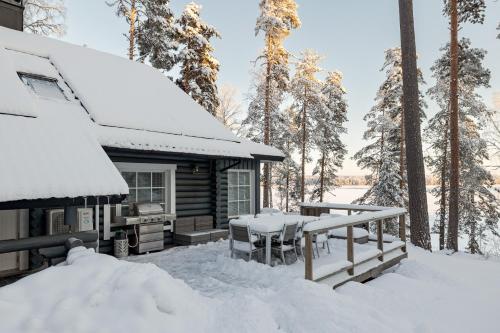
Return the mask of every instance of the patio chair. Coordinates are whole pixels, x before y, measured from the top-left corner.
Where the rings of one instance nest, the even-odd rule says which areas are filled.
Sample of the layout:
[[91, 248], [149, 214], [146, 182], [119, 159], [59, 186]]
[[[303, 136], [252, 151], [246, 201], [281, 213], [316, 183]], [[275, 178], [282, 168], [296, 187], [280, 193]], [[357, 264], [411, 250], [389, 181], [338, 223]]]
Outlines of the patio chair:
[[[325, 248], [325, 243], [328, 250], [328, 253], [331, 253], [330, 250], [328, 235], [324, 233], [325, 234], [317, 234], [313, 236], [313, 243], [315, 247], [313, 248], [313, 258], [316, 258], [316, 253], [319, 259], [319, 252], [318, 243], [322, 244], [323, 248]], [[305, 223], [304, 223], [298, 227], [297, 232], [297, 237], [296, 237], [299, 241], [300, 246], [299, 247], [302, 260], [304, 260], [304, 258], [305, 238], [303, 236], [303, 230]], [[314, 251], [315, 248], [316, 251]]]
[[322, 244], [323, 250], [325, 247], [325, 243], [329, 254], [331, 253], [329, 243], [329, 238], [327, 233], [322, 233], [320, 234], [315, 234], [313, 238], [313, 242], [315, 246], [318, 258], [320, 257], [319, 252], [318, 243]]
[[297, 233], [298, 223], [293, 224], [284, 224], [283, 228], [278, 239], [279, 241], [272, 246], [272, 250], [276, 250], [280, 252], [280, 256], [284, 264], [286, 264], [285, 256], [285, 252], [294, 251], [297, 261], [298, 259], [298, 255], [295, 242]]
[[252, 258], [252, 254], [261, 252], [265, 249], [255, 246], [259, 239], [257, 236], [251, 233], [249, 226], [241, 226], [229, 224], [230, 234], [230, 240], [231, 258], [233, 258], [235, 251], [247, 253], [250, 261]]

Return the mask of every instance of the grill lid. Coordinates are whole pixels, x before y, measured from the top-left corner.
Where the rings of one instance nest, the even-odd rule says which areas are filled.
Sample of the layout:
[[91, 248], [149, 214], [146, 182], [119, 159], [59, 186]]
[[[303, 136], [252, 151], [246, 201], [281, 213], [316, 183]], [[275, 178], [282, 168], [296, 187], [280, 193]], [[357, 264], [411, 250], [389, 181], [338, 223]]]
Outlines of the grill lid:
[[163, 214], [164, 210], [160, 203], [136, 203], [135, 206], [135, 210], [137, 215], [142, 216], [159, 214]]

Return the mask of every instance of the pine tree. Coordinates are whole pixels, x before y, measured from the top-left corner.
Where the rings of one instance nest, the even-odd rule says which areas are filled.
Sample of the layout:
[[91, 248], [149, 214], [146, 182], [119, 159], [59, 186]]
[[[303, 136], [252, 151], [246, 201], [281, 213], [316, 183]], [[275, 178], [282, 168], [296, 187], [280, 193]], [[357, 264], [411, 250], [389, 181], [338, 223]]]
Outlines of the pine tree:
[[337, 171], [342, 167], [343, 160], [347, 152], [345, 144], [341, 140], [341, 134], [347, 133], [344, 124], [347, 120], [347, 102], [344, 97], [346, 91], [342, 85], [342, 73], [337, 71], [328, 73], [327, 77], [322, 87], [322, 96], [324, 100], [322, 104], [323, 108], [317, 110], [315, 117], [315, 124], [316, 122], [314, 141], [320, 156], [313, 171], [313, 175], [319, 176], [319, 180], [312, 192], [311, 200], [318, 200], [323, 203], [324, 194], [332, 191], [336, 184]]
[[[408, 187], [410, 224], [411, 232], [410, 236], [412, 244], [427, 250], [431, 250], [431, 243], [428, 219], [428, 211], [426, 193], [426, 187], [425, 170], [421, 138], [420, 122], [421, 116], [421, 110], [419, 94], [419, 85], [414, 21], [413, 12], [413, 0], [399, 0], [400, 35], [402, 56], [404, 126], [401, 131], [404, 135], [407, 148], [405, 151]], [[400, 165], [404, 166], [402, 160]]]
[[484, 21], [486, 4], [484, 0], [444, 0], [444, 13], [450, 17], [450, 103], [450, 119], [449, 123], [450, 129], [450, 138], [451, 158], [450, 167], [451, 171], [450, 178], [449, 209], [449, 221], [447, 247], [458, 252], [459, 202], [459, 185], [460, 181], [459, 177], [460, 167], [459, 162], [460, 158], [459, 154], [460, 146], [459, 138], [458, 83], [458, 59], [459, 55], [458, 44], [458, 36], [459, 24], [469, 22], [482, 24]]
[[[267, 108], [270, 112], [270, 119], [267, 130], [269, 131], [268, 144], [277, 147], [280, 145], [281, 138], [280, 137], [284, 127], [282, 113], [280, 106], [284, 100], [285, 94], [284, 88], [278, 80], [271, 80], [268, 87], [266, 69], [262, 69], [254, 74], [253, 86], [249, 95], [249, 104], [247, 116], [242, 123], [242, 133], [248, 138], [255, 142], [263, 143], [263, 139], [266, 128], [265, 115], [264, 110]], [[266, 163], [263, 170], [267, 170], [267, 174], [261, 176], [262, 185], [267, 185], [267, 191], [265, 186], [263, 186], [263, 197], [267, 197], [267, 206], [272, 208], [272, 173], [273, 163]], [[289, 72], [283, 73], [284, 66], [273, 66], [271, 75], [277, 77], [284, 77], [282, 76]]]
[[169, 0], [144, 0], [144, 14], [145, 18], [138, 26], [137, 40], [139, 55], [139, 59], [142, 63], [146, 60], [150, 62], [152, 66], [166, 72], [170, 71], [176, 63], [176, 52], [178, 48], [178, 44], [177, 40], [178, 34], [175, 24], [174, 16], [169, 6]]
[[[264, 61], [265, 71], [263, 114], [263, 124], [264, 126], [262, 142], [267, 145], [271, 145], [271, 120], [273, 111], [272, 106], [274, 96], [272, 90], [277, 88], [283, 91], [287, 90], [288, 78], [288, 53], [284, 47], [283, 42], [289, 35], [292, 29], [297, 29], [300, 25], [295, 0], [261, 0], [259, 6], [260, 10], [260, 14], [257, 20], [255, 29], [256, 35], [260, 32], [263, 32], [265, 36], [265, 48], [261, 57]], [[271, 205], [270, 198], [272, 191], [270, 184], [271, 180], [270, 166], [265, 162], [263, 173], [263, 206], [268, 207]]]
[[106, 2], [108, 6], [112, 7], [116, 6], [116, 15], [119, 17], [124, 17], [129, 27], [129, 33], [125, 36], [129, 42], [128, 52], [128, 56], [130, 60], [134, 60], [136, 57], [136, 51], [137, 37], [136, 35], [139, 24], [138, 14], [142, 11], [143, 7], [143, 2], [146, 0], [116, 0], [114, 1]]
[[189, 95], [211, 114], [215, 115], [219, 102], [217, 95], [217, 87], [216, 82], [219, 69], [219, 64], [212, 54], [214, 49], [210, 42], [211, 39], [215, 37], [220, 38], [220, 35], [216, 29], [201, 20], [200, 16], [201, 6], [193, 2], [187, 4], [182, 14], [177, 20], [178, 28], [178, 41], [181, 46], [178, 56], [178, 60], [181, 68], [179, 78], [176, 83]]
[[[458, 203], [459, 213], [458, 231], [462, 231], [469, 236], [468, 249], [473, 253], [481, 252], [478, 241], [484, 238], [486, 229], [497, 235], [496, 227], [499, 216], [499, 204], [493, 193], [493, 179], [490, 173], [483, 166], [485, 160], [489, 159], [487, 142], [481, 135], [491, 115], [487, 108], [476, 91], [479, 87], [489, 87], [490, 72], [481, 65], [486, 53], [483, 49], [472, 48], [468, 39], [462, 39], [459, 44], [458, 71], [459, 129], [460, 140], [459, 197]], [[444, 247], [445, 219], [447, 214], [446, 209], [449, 199], [449, 190], [446, 185], [450, 182], [449, 162], [450, 156], [450, 149], [448, 144], [449, 130], [448, 122], [450, 115], [450, 98], [448, 89], [450, 78], [450, 43], [441, 49], [443, 55], [435, 63], [431, 69], [437, 82], [428, 92], [431, 98], [437, 102], [441, 110], [429, 121], [429, 125], [426, 131], [426, 136], [431, 141], [432, 155], [428, 157], [428, 165], [436, 177], [440, 179], [442, 186], [434, 189], [432, 193], [439, 198], [439, 214], [440, 248]]]
[[272, 187], [275, 188], [279, 196], [279, 208], [284, 211], [288, 212], [298, 208], [300, 188], [300, 169], [293, 156], [297, 151], [297, 140], [299, 132], [297, 121], [296, 111], [292, 105], [280, 113], [280, 130], [277, 134], [275, 146], [281, 150], [285, 156], [284, 161], [275, 165], [272, 169], [273, 170]]
[[296, 104], [300, 126], [300, 135], [301, 173], [301, 189], [300, 198], [303, 203], [305, 200], [305, 167], [307, 162], [310, 162], [310, 155], [311, 151], [314, 147], [314, 140], [313, 131], [315, 127], [314, 121], [316, 112], [325, 108], [322, 93], [322, 83], [316, 76], [321, 70], [318, 64], [321, 58], [314, 50], [307, 50], [301, 53], [301, 57], [296, 65], [296, 71], [291, 83], [291, 92]]
[[[408, 208], [408, 190], [406, 181], [405, 158], [405, 143], [403, 111], [403, 84], [401, 54], [401, 48], [393, 48], [385, 51], [385, 61], [381, 70], [386, 72], [386, 78], [380, 87], [377, 93], [375, 106], [364, 117], [368, 127], [364, 134], [363, 139], [371, 142], [355, 154], [354, 158], [360, 168], [369, 170], [372, 187], [360, 198], [356, 202], [365, 204], [403, 207]], [[425, 116], [423, 110], [425, 106], [422, 94], [420, 94], [419, 102], [421, 119]], [[419, 69], [418, 74], [419, 83], [423, 83], [423, 77]], [[396, 232], [396, 226], [393, 226], [392, 231]], [[399, 186], [393, 186], [397, 182]]]

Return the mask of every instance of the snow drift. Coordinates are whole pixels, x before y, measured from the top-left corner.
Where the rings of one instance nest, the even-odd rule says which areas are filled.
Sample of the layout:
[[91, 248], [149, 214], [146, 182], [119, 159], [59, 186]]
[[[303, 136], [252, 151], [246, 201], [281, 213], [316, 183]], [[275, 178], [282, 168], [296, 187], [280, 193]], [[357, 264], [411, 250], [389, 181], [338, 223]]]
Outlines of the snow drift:
[[371, 282], [365, 284], [349, 283], [333, 292], [328, 286], [304, 280], [301, 266], [273, 267], [229, 258], [226, 241], [188, 248], [179, 248], [154, 254], [129, 258], [132, 262], [122, 261], [81, 248], [71, 249], [66, 263], [43, 271], [0, 289], [0, 332], [16, 333], [27, 332], [57, 333], [70, 332], [176, 332], [359, 332], [498, 332], [497, 314], [500, 303], [500, 262], [475, 256], [432, 254], [409, 246], [410, 259]]

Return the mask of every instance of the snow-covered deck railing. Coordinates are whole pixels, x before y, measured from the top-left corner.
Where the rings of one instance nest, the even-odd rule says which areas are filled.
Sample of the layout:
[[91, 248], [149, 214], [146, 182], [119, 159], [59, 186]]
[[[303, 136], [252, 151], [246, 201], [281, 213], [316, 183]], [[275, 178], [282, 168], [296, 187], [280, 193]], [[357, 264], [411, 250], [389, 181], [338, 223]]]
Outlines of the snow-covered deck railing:
[[[368, 277], [373, 276], [374, 272], [393, 265], [406, 256], [406, 229], [405, 218], [406, 210], [402, 208], [379, 207], [375, 206], [351, 205], [327, 203], [321, 203], [317, 204], [301, 204], [301, 210], [303, 214], [312, 213], [318, 214], [323, 213], [328, 213], [330, 209], [343, 210], [347, 210], [349, 215], [326, 218], [317, 221], [311, 222], [304, 226], [305, 246], [305, 278], [309, 280], [317, 281], [326, 279], [342, 273], [347, 272], [348, 276], [344, 280], [345, 282], [355, 277], [355, 268], [376, 259], [380, 260], [379, 264], [367, 271], [356, 272], [356, 275], [364, 274]], [[332, 229], [347, 228], [347, 261], [342, 265], [335, 265], [331, 267], [318, 267], [315, 271], [313, 268], [313, 239], [314, 235], [327, 233]], [[370, 255], [361, 257], [354, 254], [354, 246], [353, 227], [360, 225], [367, 225], [371, 222], [377, 223], [377, 249], [373, 251]], [[384, 250], [384, 243], [383, 224], [395, 218], [399, 218], [399, 236], [400, 240], [388, 244]], [[395, 256], [391, 255], [389, 260], [385, 261], [383, 256], [396, 251], [402, 252]], [[351, 215], [352, 211], [364, 212], [363, 214]]]

